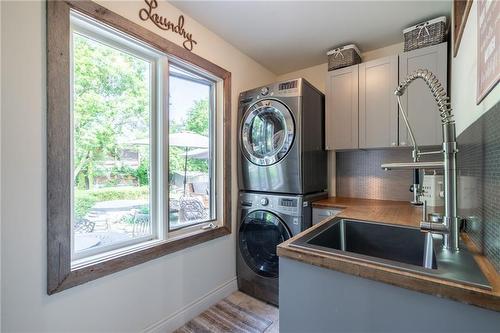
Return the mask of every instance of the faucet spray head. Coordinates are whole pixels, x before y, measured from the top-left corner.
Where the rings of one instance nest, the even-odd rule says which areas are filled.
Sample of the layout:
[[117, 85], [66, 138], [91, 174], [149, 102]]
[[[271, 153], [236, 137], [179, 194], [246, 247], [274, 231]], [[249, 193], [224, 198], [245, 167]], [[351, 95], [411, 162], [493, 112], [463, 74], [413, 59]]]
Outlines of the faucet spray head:
[[412, 73], [403, 81], [399, 85], [396, 89], [394, 93], [397, 96], [402, 96], [405, 92], [406, 88], [415, 80], [419, 78], [425, 82], [429, 88], [437, 104], [439, 111], [442, 123], [445, 124], [453, 124], [454, 122], [451, 107], [449, 102], [449, 98], [446, 94], [446, 91], [437, 78], [433, 73], [428, 70], [424, 69], [418, 69]]

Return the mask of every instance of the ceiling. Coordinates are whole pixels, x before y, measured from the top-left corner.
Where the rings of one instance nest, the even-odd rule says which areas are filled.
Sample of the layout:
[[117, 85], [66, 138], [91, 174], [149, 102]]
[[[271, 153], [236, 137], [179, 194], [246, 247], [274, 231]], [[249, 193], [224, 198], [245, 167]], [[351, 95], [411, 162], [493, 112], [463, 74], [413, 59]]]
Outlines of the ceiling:
[[451, 1], [407, 1], [331, 1], [327, 2], [305, 1], [171, 1], [171, 3], [276, 74], [281, 74], [326, 62], [326, 52], [333, 47], [353, 43], [357, 44], [362, 53], [368, 51], [403, 41], [402, 29], [427, 19], [443, 15], [450, 17], [451, 9]]

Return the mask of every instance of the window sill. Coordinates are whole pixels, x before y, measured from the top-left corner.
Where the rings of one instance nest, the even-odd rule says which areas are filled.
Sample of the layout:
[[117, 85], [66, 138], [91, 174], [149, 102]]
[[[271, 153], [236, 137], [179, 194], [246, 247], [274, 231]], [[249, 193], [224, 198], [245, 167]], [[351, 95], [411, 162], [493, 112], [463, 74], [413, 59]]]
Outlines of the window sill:
[[75, 263], [70, 272], [56, 288], [48, 290], [48, 294], [52, 294], [60, 292], [64, 290], [96, 279], [143, 263], [158, 258], [167, 254], [175, 252], [230, 234], [232, 230], [225, 226], [219, 226], [212, 229], [199, 229], [183, 235], [177, 235], [166, 240], [155, 240], [137, 245], [132, 246], [124, 251], [123, 249], [118, 253], [109, 253], [85, 261], [81, 260]]
[[[215, 221], [211, 221], [192, 225], [177, 229], [169, 232], [169, 234], [166, 239], [153, 239], [145, 240], [141, 242], [100, 253], [95, 254], [72, 260], [71, 267], [72, 271], [80, 269], [89, 266], [104, 262], [129, 254], [158, 246], [174, 241], [178, 241], [215, 229], [220, 228], [222, 223]], [[209, 224], [213, 224], [216, 226], [212, 228], [206, 228]]]

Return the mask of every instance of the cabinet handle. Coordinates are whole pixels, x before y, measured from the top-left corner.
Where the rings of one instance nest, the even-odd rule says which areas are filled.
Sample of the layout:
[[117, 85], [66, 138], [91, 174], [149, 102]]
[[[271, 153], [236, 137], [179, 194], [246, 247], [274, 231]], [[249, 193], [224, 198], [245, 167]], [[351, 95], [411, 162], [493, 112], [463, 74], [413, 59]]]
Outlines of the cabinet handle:
[[401, 142], [402, 147], [403, 146], [406, 146], [406, 142]]
[[391, 143], [392, 146], [396, 146], [396, 143], [394, 142]]

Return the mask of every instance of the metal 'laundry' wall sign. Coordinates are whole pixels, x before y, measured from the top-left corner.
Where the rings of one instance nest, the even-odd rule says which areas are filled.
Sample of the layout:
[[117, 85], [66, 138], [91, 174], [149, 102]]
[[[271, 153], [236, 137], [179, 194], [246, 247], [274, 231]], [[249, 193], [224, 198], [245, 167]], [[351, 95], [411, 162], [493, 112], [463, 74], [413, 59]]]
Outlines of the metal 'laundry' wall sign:
[[171, 21], [167, 18], [157, 14], [153, 11], [159, 6], [157, 0], [144, 0], [147, 7], [140, 9], [139, 14], [140, 19], [144, 21], [150, 20], [152, 22], [159, 28], [166, 31], [170, 31], [174, 33], [178, 34], [184, 38], [183, 47], [192, 52], [193, 47], [198, 43], [193, 39], [192, 33], [187, 32], [184, 28], [184, 16], [182, 15], [179, 16], [176, 22]]

